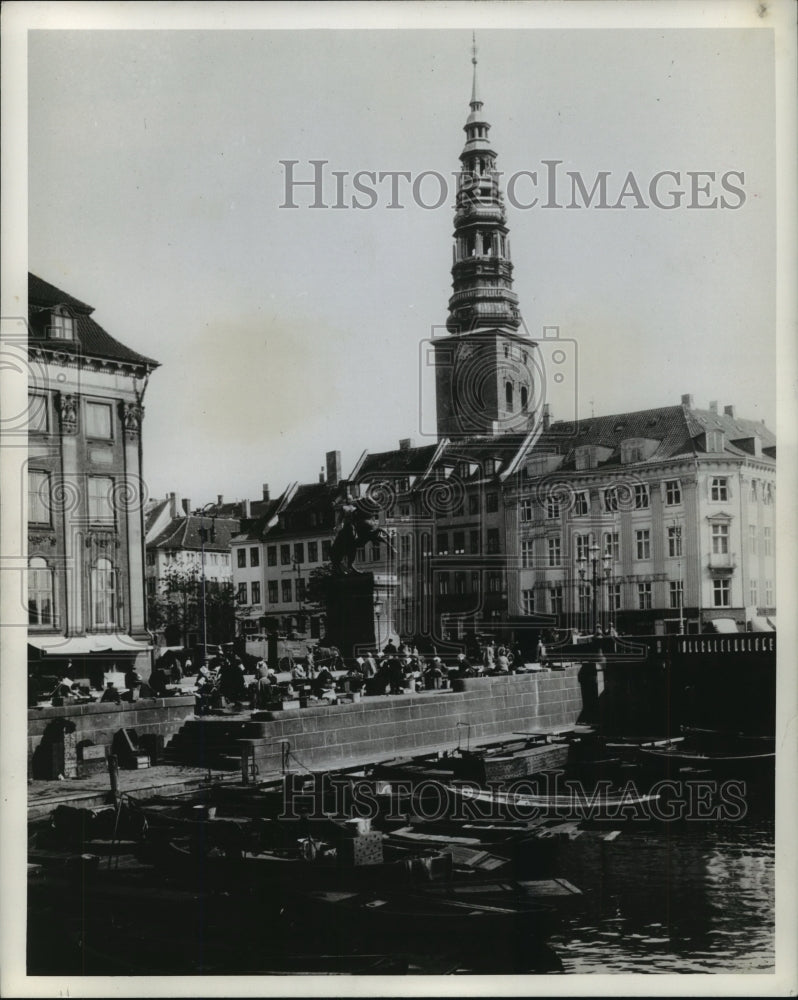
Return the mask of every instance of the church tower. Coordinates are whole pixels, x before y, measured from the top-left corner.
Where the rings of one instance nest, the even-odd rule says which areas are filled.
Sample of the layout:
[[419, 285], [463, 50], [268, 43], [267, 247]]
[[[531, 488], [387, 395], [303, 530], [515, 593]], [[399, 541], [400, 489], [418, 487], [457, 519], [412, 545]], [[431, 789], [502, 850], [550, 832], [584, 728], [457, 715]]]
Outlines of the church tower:
[[496, 171], [496, 154], [488, 138], [490, 126], [485, 118], [477, 84], [477, 52], [475, 43], [472, 50], [473, 82], [470, 110], [465, 126], [466, 140], [462, 153], [454, 219], [453, 286], [446, 326], [449, 334], [435, 341], [436, 357], [437, 428], [440, 438], [506, 433], [525, 434], [531, 424], [533, 392], [532, 355], [535, 346], [524, 332], [517, 297], [512, 287], [512, 266], [505, 206]]

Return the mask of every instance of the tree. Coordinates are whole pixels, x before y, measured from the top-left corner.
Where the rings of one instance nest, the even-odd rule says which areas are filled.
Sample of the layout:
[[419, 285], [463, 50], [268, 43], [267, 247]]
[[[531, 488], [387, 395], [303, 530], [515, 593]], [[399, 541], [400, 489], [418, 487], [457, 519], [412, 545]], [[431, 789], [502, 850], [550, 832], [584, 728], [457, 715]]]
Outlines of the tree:
[[[202, 578], [197, 570], [173, 567], [166, 570], [160, 585], [160, 592], [148, 601], [149, 622], [152, 628], [164, 630], [169, 645], [185, 644], [189, 634], [195, 632], [202, 643], [203, 635], [203, 609]], [[235, 633], [235, 598], [232, 584], [206, 579], [204, 604], [208, 644], [219, 644], [232, 641]], [[179, 637], [179, 642], [171, 641]]]

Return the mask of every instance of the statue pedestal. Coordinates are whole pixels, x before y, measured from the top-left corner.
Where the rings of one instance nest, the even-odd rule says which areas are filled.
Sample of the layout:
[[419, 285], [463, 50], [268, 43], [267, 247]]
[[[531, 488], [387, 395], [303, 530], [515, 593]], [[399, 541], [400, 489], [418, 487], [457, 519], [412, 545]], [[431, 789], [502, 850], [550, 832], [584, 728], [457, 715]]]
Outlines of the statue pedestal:
[[376, 583], [373, 573], [365, 573], [328, 578], [325, 583], [326, 611], [326, 644], [337, 646], [345, 659], [351, 659], [379, 646], [384, 646], [392, 635], [396, 637], [394, 616], [396, 585], [382, 581]]

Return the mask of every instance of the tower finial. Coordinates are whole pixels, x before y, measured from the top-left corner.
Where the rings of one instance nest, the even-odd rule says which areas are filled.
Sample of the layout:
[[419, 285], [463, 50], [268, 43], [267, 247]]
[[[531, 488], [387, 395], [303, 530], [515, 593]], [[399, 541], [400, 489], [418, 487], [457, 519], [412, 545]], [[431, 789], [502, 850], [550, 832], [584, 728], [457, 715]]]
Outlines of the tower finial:
[[477, 89], [477, 65], [478, 61], [477, 56], [478, 51], [475, 38], [475, 32], [472, 32], [472, 51], [473, 77], [471, 104], [473, 106], [474, 104], [479, 103], [479, 99]]

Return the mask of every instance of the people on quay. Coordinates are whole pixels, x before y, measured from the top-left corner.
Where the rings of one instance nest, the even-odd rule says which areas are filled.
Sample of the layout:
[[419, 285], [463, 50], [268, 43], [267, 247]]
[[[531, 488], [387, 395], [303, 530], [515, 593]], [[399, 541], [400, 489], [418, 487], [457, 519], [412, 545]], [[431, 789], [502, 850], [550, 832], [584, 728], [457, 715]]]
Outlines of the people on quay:
[[163, 697], [167, 693], [168, 681], [165, 669], [161, 666], [159, 661], [152, 670], [148, 683], [152, 695], [157, 698]]
[[369, 651], [363, 659], [363, 673], [365, 678], [369, 679], [375, 676], [377, 671], [377, 664], [373, 653]]
[[495, 660], [495, 650], [492, 642], [485, 645], [483, 652], [483, 668], [484, 672], [488, 673], [493, 672]]
[[335, 687], [335, 681], [332, 672], [325, 664], [320, 669], [315, 679], [313, 686], [313, 692], [318, 696], [324, 691]]
[[386, 662], [390, 687], [390, 695], [399, 694], [403, 692], [404, 672], [404, 663], [395, 649], [394, 653], [386, 658]]
[[425, 687], [429, 690], [440, 688], [443, 671], [441, 657], [435, 656], [426, 668], [424, 674]]
[[131, 666], [125, 674], [125, 683], [128, 693], [128, 697], [131, 702], [135, 702], [139, 700], [142, 684], [142, 679], [135, 667]]
[[121, 695], [119, 690], [115, 686], [114, 681], [108, 681], [102, 696], [100, 699], [101, 703], [114, 703], [119, 704], [121, 701]]
[[494, 672], [498, 674], [509, 674], [510, 670], [510, 663], [509, 652], [503, 645], [497, 653], [495, 670]]
[[307, 680], [307, 676], [305, 669], [299, 661], [295, 661], [294, 667], [291, 672], [291, 677], [292, 681], [303, 681]]
[[388, 657], [396, 656], [398, 654], [398, 650], [391, 637], [383, 648], [384, 654]]

